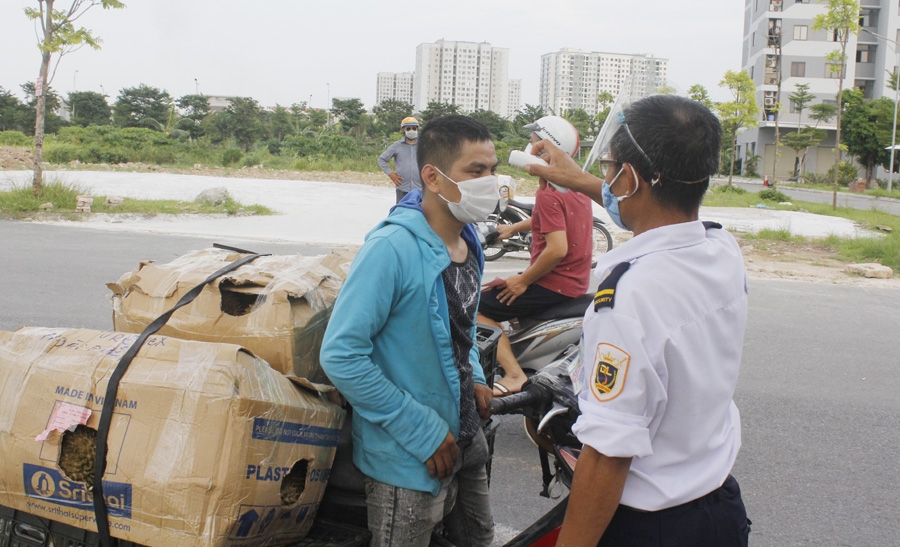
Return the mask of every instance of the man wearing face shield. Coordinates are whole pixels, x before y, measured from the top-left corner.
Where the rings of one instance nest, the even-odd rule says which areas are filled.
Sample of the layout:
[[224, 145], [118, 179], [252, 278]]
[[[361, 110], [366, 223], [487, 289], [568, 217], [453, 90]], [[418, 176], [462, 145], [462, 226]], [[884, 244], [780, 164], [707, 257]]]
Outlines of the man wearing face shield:
[[321, 350], [322, 368], [353, 408], [353, 461], [366, 476], [367, 511], [373, 546], [427, 546], [432, 530], [442, 519], [452, 544], [482, 546], [492, 543], [493, 529], [485, 467], [489, 454], [480, 419], [490, 416], [487, 405], [491, 398], [479, 360], [475, 322], [484, 262], [482, 251], [473, 222], [484, 221], [497, 205], [499, 194], [495, 172], [498, 162], [488, 128], [470, 117], [454, 115], [430, 120], [419, 137], [418, 157], [424, 189], [411, 191], [367, 237], [356, 257], [334, 307]]
[[[601, 280], [593, 305], [586, 311], [583, 327], [581, 374], [573, 378], [582, 413], [572, 430], [585, 445], [578, 462], [559, 545], [696, 546], [747, 546], [749, 525], [737, 482], [730, 474], [741, 444], [739, 412], [733, 403], [747, 318], [747, 281], [741, 251], [734, 238], [718, 225], [699, 221], [699, 209], [711, 175], [717, 171], [721, 128], [715, 116], [699, 103], [672, 95], [655, 95], [612, 111], [583, 170], [566, 155], [545, 142], [534, 145], [550, 166], [529, 166], [530, 173], [585, 193], [604, 206], [616, 224], [634, 232], [634, 238], [601, 257], [594, 273]], [[597, 158], [601, 179], [589, 173], [591, 158]]]

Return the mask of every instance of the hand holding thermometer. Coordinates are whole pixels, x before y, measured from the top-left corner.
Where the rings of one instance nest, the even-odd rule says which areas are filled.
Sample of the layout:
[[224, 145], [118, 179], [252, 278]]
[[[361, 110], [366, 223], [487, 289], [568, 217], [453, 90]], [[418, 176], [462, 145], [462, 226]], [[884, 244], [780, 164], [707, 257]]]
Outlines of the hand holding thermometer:
[[[550, 165], [548, 163], [539, 157], [519, 150], [514, 150], [510, 152], [508, 163], [511, 165], [524, 170], [526, 165], [533, 164], [548, 166]], [[561, 187], [551, 182], [549, 183], [559, 191], [563, 193], [568, 192], [568, 188]]]

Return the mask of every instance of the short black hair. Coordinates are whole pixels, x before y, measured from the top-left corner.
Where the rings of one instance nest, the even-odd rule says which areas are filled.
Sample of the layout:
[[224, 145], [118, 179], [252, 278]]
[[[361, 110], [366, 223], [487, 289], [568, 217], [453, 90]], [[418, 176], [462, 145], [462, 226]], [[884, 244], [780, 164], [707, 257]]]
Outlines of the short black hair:
[[717, 172], [722, 131], [721, 126], [716, 116], [699, 102], [675, 95], [655, 95], [637, 101], [624, 111], [625, 121], [635, 141], [645, 153], [646, 158], [635, 145], [624, 126], [618, 129], [610, 144], [611, 151], [617, 162], [630, 163], [646, 181], [659, 180], [657, 184], [651, 186], [651, 192], [661, 204], [688, 213], [697, 211], [709, 186], [709, 177]]
[[459, 155], [464, 141], [476, 143], [491, 140], [490, 132], [486, 125], [479, 121], [464, 115], [451, 114], [442, 116], [428, 121], [421, 130], [417, 142], [417, 161], [420, 169], [429, 164], [437, 166], [440, 170], [445, 172], [449, 170]]

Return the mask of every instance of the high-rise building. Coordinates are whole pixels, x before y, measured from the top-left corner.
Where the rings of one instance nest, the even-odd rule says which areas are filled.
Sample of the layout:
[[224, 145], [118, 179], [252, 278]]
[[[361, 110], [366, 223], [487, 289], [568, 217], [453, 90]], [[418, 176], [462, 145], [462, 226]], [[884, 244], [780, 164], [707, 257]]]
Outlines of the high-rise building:
[[[847, 47], [847, 62], [842, 72], [825, 58], [828, 54], [841, 48], [834, 31], [813, 31], [813, 21], [816, 15], [827, 13], [827, 6], [807, 0], [745, 0], [745, 9], [742, 66], [757, 86], [757, 102], [760, 107], [759, 126], [740, 133], [736, 157], [743, 159], [743, 171], [747, 172], [747, 160], [757, 155], [759, 174], [775, 175], [781, 179], [791, 177], [797, 168], [794, 151], [785, 147], [781, 148], [776, 166], [775, 142], [776, 122], [780, 134], [817, 124], [810, 116], [812, 105], [823, 102], [836, 105], [839, 79], [843, 71], [843, 89], [858, 88], [870, 99], [885, 96], [894, 101], [896, 95], [890, 88], [890, 74], [897, 70], [900, 35], [897, 0], [862, 0], [859, 19], [861, 27], [859, 34], [850, 36]], [[835, 154], [836, 119], [827, 123], [819, 122], [818, 128], [826, 130], [826, 139], [805, 153], [804, 172], [826, 173], [834, 164]], [[795, 104], [788, 98], [800, 84], [807, 84], [815, 99], [803, 109], [801, 120]]]
[[401, 101], [412, 104], [413, 100], [414, 73], [408, 72], [399, 73], [385, 72], [378, 72], [377, 79], [376, 104], [381, 104], [384, 100], [392, 99]]
[[623, 83], [630, 80], [633, 88], [639, 95], [647, 95], [666, 85], [668, 60], [656, 58], [650, 55], [636, 55], [612, 53], [588, 52], [564, 47], [561, 51], [545, 54], [541, 58], [540, 92], [539, 96], [540, 106], [555, 113], [582, 108], [593, 117], [600, 110], [599, 95], [605, 91], [616, 98]]
[[509, 80], [509, 95], [507, 111], [504, 116], [503, 112], [498, 114], [511, 120], [515, 117], [522, 104], [521, 99], [521, 91], [522, 81], [517, 79], [515, 80]]
[[502, 116], [508, 115], [509, 91], [508, 66], [509, 52], [508, 48], [496, 48], [485, 42], [479, 43], [455, 41], [446, 41], [442, 39], [434, 43], [422, 43], [417, 48], [413, 103], [416, 111], [425, 110], [430, 102], [437, 102], [457, 104], [464, 113], [479, 110], [490, 110]]

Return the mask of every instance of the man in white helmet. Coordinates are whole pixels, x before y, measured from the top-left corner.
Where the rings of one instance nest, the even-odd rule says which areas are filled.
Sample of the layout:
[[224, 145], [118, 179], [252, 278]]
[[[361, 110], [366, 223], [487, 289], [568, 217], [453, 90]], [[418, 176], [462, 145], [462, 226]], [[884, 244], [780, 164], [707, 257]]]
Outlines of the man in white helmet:
[[[561, 192], [541, 179], [531, 218], [512, 225], [497, 226], [501, 238], [507, 238], [518, 232], [532, 231], [531, 262], [525, 270], [504, 280], [504, 284], [483, 291], [479, 307], [479, 322], [498, 327], [499, 322], [526, 317], [585, 294], [589, 285], [592, 256], [592, 242], [593, 219], [591, 199], [576, 191]], [[532, 143], [547, 140], [573, 156], [578, 151], [579, 134], [569, 121], [557, 116], [546, 116], [524, 127], [530, 130]], [[498, 343], [497, 360], [504, 371], [504, 378], [494, 383], [494, 396], [501, 396], [520, 391], [527, 378], [516, 359], [507, 335], [503, 333]]]
[[[378, 165], [391, 180], [395, 186], [397, 204], [410, 192], [415, 189], [422, 190], [422, 183], [417, 161], [417, 146], [419, 123], [415, 117], [409, 116], [402, 120], [400, 129], [404, 137], [395, 142], [385, 150], [378, 159]], [[391, 158], [394, 162], [393, 171], [390, 166]]]

